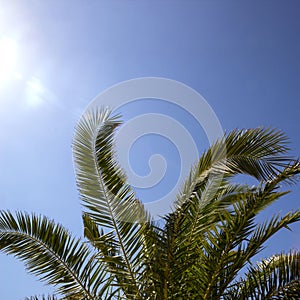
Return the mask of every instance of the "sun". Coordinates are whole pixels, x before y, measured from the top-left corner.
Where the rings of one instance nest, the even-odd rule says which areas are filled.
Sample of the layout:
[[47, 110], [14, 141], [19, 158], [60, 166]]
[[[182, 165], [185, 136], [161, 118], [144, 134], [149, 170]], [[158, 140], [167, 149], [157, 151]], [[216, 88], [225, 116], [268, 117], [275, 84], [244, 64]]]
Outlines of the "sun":
[[1, 39], [0, 40], [0, 86], [8, 79], [13, 75], [17, 60], [17, 46], [15, 41], [11, 39], [5, 38]]

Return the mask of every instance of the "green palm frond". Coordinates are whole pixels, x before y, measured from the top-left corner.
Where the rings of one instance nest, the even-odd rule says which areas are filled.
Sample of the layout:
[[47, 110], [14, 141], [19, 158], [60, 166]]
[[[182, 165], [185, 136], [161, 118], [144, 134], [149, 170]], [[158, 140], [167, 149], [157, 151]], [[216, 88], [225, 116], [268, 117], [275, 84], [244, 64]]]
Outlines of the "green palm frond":
[[245, 277], [235, 284], [235, 288], [231, 290], [225, 298], [226, 299], [278, 299], [295, 300], [300, 298], [300, 252], [291, 252], [288, 254], [283, 254], [275, 255], [268, 259], [262, 261], [255, 266], [249, 268], [248, 272]]
[[234, 213], [223, 214], [224, 219], [214, 231], [208, 235], [206, 241], [209, 241], [205, 248], [206, 252], [210, 255], [202, 262], [209, 267], [210, 281], [209, 285], [210, 289], [208, 296], [213, 291], [219, 290], [219, 296], [225, 291], [230, 283], [236, 276], [241, 269], [256, 255], [262, 250], [265, 242], [280, 230], [286, 228], [291, 224], [300, 220], [300, 211], [290, 212], [282, 217], [275, 216], [262, 224], [255, 224], [255, 216], [265, 207], [275, 201], [285, 193], [281, 192], [274, 192], [270, 190], [266, 192], [250, 193], [240, 201], [234, 204]]
[[[139, 298], [140, 296], [138, 279], [141, 266], [139, 260], [141, 250], [146, 246], [145, 237], [152, 228], [145, 224], [150, 223], [150, 219], [139, 200], [137, 200], [126, 181], [124, 173], [117, 164], [114, 159], [113, 136], [114, 131], [120, 123], [116, 117], [111, 117], [109, 109], [102, 109], [104, 110], [88, 112], [83, 116], [76, 129], [73, 145], [73, 149], [78, 188], [80, 193], [83, 204], [86, 208], [85, 217], [86, 232], [89, 231], [87, 237], [91, 242], [101, 253], [98, 258], [107, 263], [110, 270], [116, 277], [116, 281], [124, 280], [128, 288], [125, 294]], [[104, 234], [97, 231], [98, 226], [106, 227], [111, 232]], [[112, 249], [110, 253], [106, 250], [108, 248]]]
[[[299, 165], [297, 161], [289, 165], [270, 180], [256, 188], [250, 188], [244, 185], [229, 185], [224, 177], [220, 183], [219, 178], [214, 184], [212, 180], [208, 180], [205, 185], [198, 185], [198, 190], [194, 191], [188, 200], [181, 205], [176, 211], [166, 217], [166, 226], [169, 251], [172, 261], [165, 259], [172, 267], [169, 272], [176, 283], [180, 277], [181, 287], [185, 286], [186, 291], [191, 281], [197, 281], [195, 293], [210, 298], [218, 297], [218, 294], [210, 294], [219, 290], [219, 294], [225, 291], [228, 285], [235, 277], [240, 269], [256, 254], [262, 249], [265, 242], [280, 229], [287, 228], [289, 224], [300, 220], [300, 212], [290, 213], [281, 218], [276, 217], [261, 225], [256, 225], [254, 221], [257, 214], [269, 205], [287, 193], [278, 191], [281, 182], [292, 181], [300, 172]], [[220, 278], [224, 278], [221, 284]], [[176, 293], [181, 293], [177, 289]]]
[[192, 170], [177, 200], [178, 205], [187, 201], [197, 190], [205, 185], [210, 175], [215, 179], [212, 180], [221, 182], [224, 177], [232, 176], [238, 174], [247, 174], [252, 176], [259, 180], [268, 180], [274, 178], [284, 168], [288, 167], [293, 159], [285, 154], [289, 148], [287, 146], [287, 137], [280, 131], [273, 129], [256, 128], [258, 129], [239, 130], [235, 130], [231, 132], [215, 142], [200, 158], [198, 163]]
[[[282, 217], [277, 216], [266, 222], [261, 225], [253, 225], [246, 228], [241, 228], [235, 235], [233, 232], [227, 233], [231, 240], [225, 241], [221, 248], [219, 244], [210, 251], [210, 259], [206, 263], [209, 267], [209, 272], [211, 276], [210, 285], [212, 287], [218, 286], [219, 293], [221, 296], [236, 277], [239, 271], [256, 255], [262, 250], [265, 242], [272, 236], [280, 230], [287, 227], [291, 224], [300, 220], [300, 211], [293, 213], [289, 213]], [[223, 240], [220, 237], [219, 240]]]
[[77, 184], [83, 204], [88, 210], [89, 215], [93, 218], [97, 219], [97, 224], [104, 227], [115, 229], [115, 219], [118, 221], [142, 222], [146, 221], [147, 214], [145, 213], [141, 204], [135, 197], [134, 193], [130, 190], [130, 186], [126, 182], [126, 178], [124, 173], [119, 167], [114, 158], [113, 139], [113, 135], [120, 122], [118, 117], [110, 117], [110, 109], [101, 109], [103, 110], [86, 112], [82, 117], [76, 128], [73, 143], [73, 151]]
[[[209, 231], [209, 228], [220, 221], [220, 217], [227, 214], [224, 210], [245, 195], [253, 193], [248, 187], [240, 185], [234, 186], [228, 184], [228, 177], [238, 174], [248, 174], [260, 180], [269, 179], [271, 183], [277, 175], [281, 173], [282, 169], [286, 168], [285, 176], [291, 178], [294, 174], [289, 175], [287, 171], [290, 166], [292, 160], [288, 157], [284, 155], [288, 149], [286, 145], [287, 139], [282, 132], [269, 129], [258, 128], [249, 130], [236, 130], [226, 135], [221, 139], [215, 142], [201, 157], [197, 165], [192, 170], [175, 204], [175, 212], [167, 217], [166, 222], [167, 226], [171, 226], [171, 228], [166, 228], [169, 232], [168, 237], [171, 248], [178, 244], [184, 245], [185, 249], [194, 249], [197, 245], [197, 241], [204, 238], [201, 232]], [[179, 254], [184, 249], [178, 248]], [[265, 200], [265, 206], [261, 206], [261, 209], [267, 205]], [[250, 191], [245, 193], [245, 189]]]
[[67, 296], [71, 295], [88, 299], [93, 299], [93, 294], [95, 291], [93, 288], [94, 283], [93, 276], [98, 278], [98, 281], [104, 282], [106, 273], [100, 265], [92, 259], [92, 254], [90, 250], [81, 240], [73, 238], [63, 227], [44, 217], [17, 212], [15, 216], [9, 212], [2, 211], [0, 214], [0, 250], [6, 253], [14, 255], [25, 262], [27, 270], [49, 284], [58, 286], [57, 291]]

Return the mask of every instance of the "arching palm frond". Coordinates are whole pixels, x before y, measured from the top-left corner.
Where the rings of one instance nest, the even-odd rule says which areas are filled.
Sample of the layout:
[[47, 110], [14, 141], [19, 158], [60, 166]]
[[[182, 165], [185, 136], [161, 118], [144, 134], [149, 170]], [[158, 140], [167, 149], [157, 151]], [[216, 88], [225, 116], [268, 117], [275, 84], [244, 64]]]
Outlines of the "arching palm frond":
[[284, 155], [288, 151], [287, 142], [287, 138], [282, 132], [272, 129], [256, 128], [258, 129], [239, 130], [235, 130], [215, 142], [200, 158], [198, 163], [192, 170], [176, 202], [178, 209], [180, 209], [181, 204], [189, 201], [190, 197], [198, 191], [203, 191], [206, 185], [208, 180], [216, 182], [221, 186], [223, 179], [238, 174], [248, 174], [259, 180], [267, 181], [277, 177], [278, 174], [285, 168], [296, 162], [291, 157]]
[[275, 255], [258, 263], [254, 266], [250, 267], [245, 277], [236, 283], [233, 289], [231, 289], [225, 297], [225, 299], [277, 299], [296, 300], [300, 298], [300, 252], [291, 252], [288, 254], [283, 254]]
[[15, 216], [9, 212], [2, 211], [0, 214], [0, 249], [8, 254], [12, 254], [25, 262], [28, 271], [47, 283], [58, 287], [57, 291], [63, 295], [67, 296], [78, 297], [82, 299], [93, 299], [96, 290], [92, 286], [98, 287], [95, 278], [102, 283], [106, 281], [106, 273], [102, 266], [96, 261], [92, 259], [93, 254], [87, 246], [79, 239], [73, 238], [63, 227], [44, 217], [17, 212]]
[[[127, 296], [141, 298], [140, 283], [140, 271], [143, 267], [140, 263], [141, 251], [148, 245], [145, 236], [149, 237], [155, 233], [151, 226], [146, 225], [151, 222], [140, 201], [135, 196], [126, 182], [126, 177], [115, 161], [113, 147], [113, 134], [115, 129], [120, 123], [117, 118], [110, 117], [110, 110], [104, 110], [88, 112], [83, 116], [76, 129], [73, 146], [77, 184], [83, 203], [87, 210], [84, 215], [85, 228], [86, 236], [100, 252], [99, 258], [107, 264], [109, 269], [115, 276], [118, 283], [123, 282], [123, 288]], [[98, 231], [99, 226], [105, 227], [109, 232]]]
[[[178, 197], [176, 202], [177, 216], [181, 216], [180, 212], [183, 206], [185, 210], [190, 209], [198, 214], [211, 199], [214, 203], [218, 196], [214, 197], [218, 191], [219, 187], [224, 185], [229, 177], [239, 174], [248, 174], [259, 180], [269, 180], [276, 178], [283, 169], [290, 167], [291, 162], [295, 161], [289, 157], [284, 155], [288, 149], [286, 136], [280, 131], [270, 129], [258, 128], [259, 129], [239, 130], [235, 130], [225, 136], [217, 141], [201, 156], [197, 165], [193, 168]], [[191, 226], [194, 227], [193, 223], [197, 220], [192, 213], [191, 218]], [[211, 211], [216, 209], [212, 206]]]

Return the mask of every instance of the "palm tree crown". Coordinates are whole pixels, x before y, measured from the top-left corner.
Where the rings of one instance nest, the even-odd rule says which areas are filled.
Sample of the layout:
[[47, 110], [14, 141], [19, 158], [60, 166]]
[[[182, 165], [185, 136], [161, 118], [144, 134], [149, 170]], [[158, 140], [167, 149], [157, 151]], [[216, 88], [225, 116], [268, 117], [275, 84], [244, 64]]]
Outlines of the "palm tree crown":
[[[263, 248], [267, 240], [280, 230], [300, 220], [300, 210], [292, 211], [284, 215], [276, 215], [259, 225], [256, 216], [263, 210], [288, 192], [281, 189], [282, 184], [294, 182], [300, 172], [299, 161], [285, 155], [288, 151], [286, 135], [277, 130], [260, 128], [245, 130], [234, 130], [215, 142], [200, 158], [197, 164], [192, 169], [174, 204], [174, 210], [163, 217], [163, 222], [155, 222], [132, 191], [124, 173], [114, 159], [114, 132], [121, 123], [119, 118], [111, 116], [109, 108], [87, 112], [79, 122], [74, 135], [73, 149], [77, 184], [83, 206], [84, 239], [74, 237], [59, 224], [43, 216], [18, 212], [0, 211], [0, 248], [3, 252], [14, 255], [25, 262], [27, 270], [43, 281], [56, 287], [57, 294], [42, 299], [217, 299], [300, 299], [300, 253], [296, 251], [275, 255], [256, 264], [253, 259]], [[258, 185], [251, 187], [245, 184], [233, 184], [231, 178], [238, 174], [246, 174], [258, 179]], [[27, 299], [40, 299], [36, 296]]]

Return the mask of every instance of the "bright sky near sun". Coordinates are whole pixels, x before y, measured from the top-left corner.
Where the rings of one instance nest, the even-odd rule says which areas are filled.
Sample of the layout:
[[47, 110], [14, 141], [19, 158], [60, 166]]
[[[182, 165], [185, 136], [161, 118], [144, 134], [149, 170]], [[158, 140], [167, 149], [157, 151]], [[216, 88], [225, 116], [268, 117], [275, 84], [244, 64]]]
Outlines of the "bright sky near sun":
[[[300, 1], [241, 1], [237, 0], [193, 1], [145, 1], [121, 0], [117, 1], [25, 0], [8, 1], [0, 0], [0, 205], [1, 209], [34, 211], [48, 216], [60, 222], [77, 235], [82, 235], [80, 203], [76, 189], [72, 161], [71, 146], [74, 127], [80, 115], [91, 100], [105, 89], [122, 81], [138, 77], [150, 76], [165, 77], [185, 83], [203, 95], [215, 112], [225, 130], [263, 126], [281, 128], [291, 139], [291, 155], [299, 156], [300, 68]], [[22, 263], [0, 253], [0, 299], [24, 299], [24, 297], [51, 291], [32, 276], [27, 274]], [[292, 232], [284, 231], [271, 240], [261, 257], [274, 253], [300, 247], [300, 225], [295, 225]], [[145, 200], [153, 194], [160, 194], [174, 182], [173, 174], [178, 172], [178, 151], [164, 139], [158, 139], [155, 143], [161, 145], [161, 153], [166, 156], [171, 169], [163, 183], [164, 187], [144, 192]], [[129, 105], [122, 112], [125, 119], [143, 112], [159, 112], [176, 116], [183, 124], [187, 117], [175, 107], [166, 107], [160, 103], [144, 102], [136, 107]], [[147, 173], [147, 158], [153, 151], [153, 139], [142, 147], [142, 140], [136, 143], [132, 163], [137, 172]], [[299, 185], [291, 187], [293, 192], [271, 207], [264, 216], [299, 208], [300, 190]], [[187, 123], [200, 148], [208, 146], [203, 130]]]
[[17, 61], [17, 59], [16, 44], [14, 40], [5, 38], [0, 39], [0, 81], [2, 85], [5, 83], [6, 79], [8, 80], [11, 76], [16, 65]]

